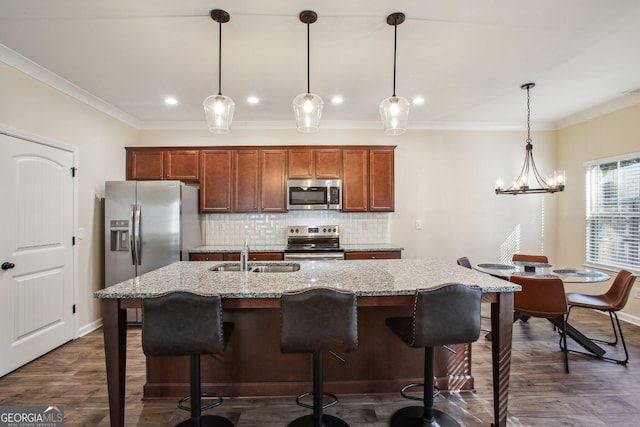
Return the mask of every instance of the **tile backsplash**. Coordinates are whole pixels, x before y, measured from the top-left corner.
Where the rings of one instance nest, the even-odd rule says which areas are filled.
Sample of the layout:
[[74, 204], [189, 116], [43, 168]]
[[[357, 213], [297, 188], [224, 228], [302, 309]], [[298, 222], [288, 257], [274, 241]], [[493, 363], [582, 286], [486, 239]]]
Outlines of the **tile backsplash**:
[[203, 216], [205, 245], [241, 245], [246, 241], [251, 245], [257, 245], [286, 244], [286, 227], [292, 225], [340, 225], [340, 243], [348, 244], [390, 243], [390, 222], [389, 213], [346, 213], [331, 211], [301, 211], [276, 214], [211, 214]]

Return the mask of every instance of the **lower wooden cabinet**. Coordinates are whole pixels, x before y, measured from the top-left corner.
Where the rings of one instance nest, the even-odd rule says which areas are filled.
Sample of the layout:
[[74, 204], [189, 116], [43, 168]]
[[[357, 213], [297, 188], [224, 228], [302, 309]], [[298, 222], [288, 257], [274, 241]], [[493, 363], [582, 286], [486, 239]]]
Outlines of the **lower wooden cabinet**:
[[189, 260], [192, 261], [222, 261], [224, 260], [223, 255], [225, 254], [221, 253], [190, 253], [189, 256]]
[[[231, 252], [229, 253], [190, 253], [189, 257], [190, 261], [240, 261], [240, 252]], [[280, 261], [284, 260], [284, 252], [249, 252], [249, 261]]]
[[401, 251], [363, 251], [361, 252], [345, 252], [345, 260], [358, 260], [381, 259], [401, 259]]

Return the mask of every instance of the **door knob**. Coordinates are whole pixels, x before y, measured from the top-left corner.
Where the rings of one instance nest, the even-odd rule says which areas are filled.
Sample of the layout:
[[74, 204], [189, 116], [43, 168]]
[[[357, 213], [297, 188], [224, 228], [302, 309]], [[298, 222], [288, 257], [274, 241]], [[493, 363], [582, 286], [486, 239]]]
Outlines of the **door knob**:
[[11, 269], [15, 267], [15, 263], [5, 262], [1, 265], [2, 270], [7, 270]]

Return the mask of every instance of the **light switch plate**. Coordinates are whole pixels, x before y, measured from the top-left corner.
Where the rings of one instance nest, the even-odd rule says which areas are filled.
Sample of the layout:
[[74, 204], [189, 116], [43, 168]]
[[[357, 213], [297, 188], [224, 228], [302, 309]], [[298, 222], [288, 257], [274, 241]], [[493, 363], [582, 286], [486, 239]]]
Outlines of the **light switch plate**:
[[415, 223], [415, 229], [417, 230], [421, 230], [422, 228], [422, 221], [420, 220], [416, 220]]

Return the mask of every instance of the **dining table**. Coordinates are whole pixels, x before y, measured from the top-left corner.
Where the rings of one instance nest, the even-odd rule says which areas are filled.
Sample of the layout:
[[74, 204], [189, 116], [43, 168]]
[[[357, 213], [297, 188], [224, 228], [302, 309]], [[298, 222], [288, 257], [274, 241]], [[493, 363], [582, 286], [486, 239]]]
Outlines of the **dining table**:
[[[565, 283], [593, 283], [604, 282], [610, 279], [609, 275], [603, 272], [587, 268], [580, 268], [568, 266], [555, 267], [549, 263], [522, 261], [515, 261], [511, 262], [489, 262], [473, 265], [473, 269], [505, 280], [509, 280], [511, 276], [523, 276], [537, 278], [559, 278]], [[586, 336], [580, 331], [569, 323], [566, 323], [566, 334], [570, 337], [578, 344], [586, 350], [598, 356], [602, 356], [607, 352], [602, 347]], [[560, 318], [547, 319], [561, 331], [565, 326]], [[518, 320], [518, 316], [514, 316], [514, 321]]]

